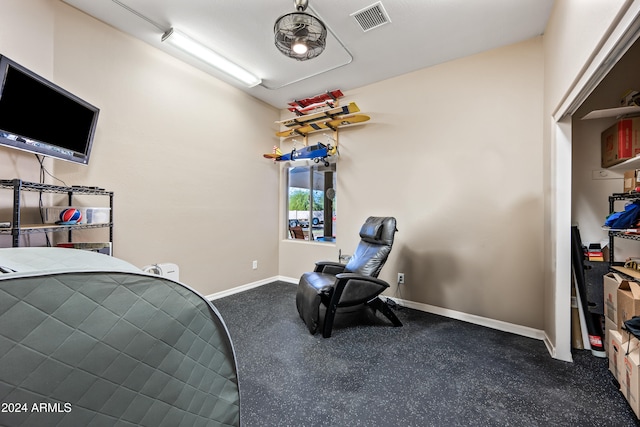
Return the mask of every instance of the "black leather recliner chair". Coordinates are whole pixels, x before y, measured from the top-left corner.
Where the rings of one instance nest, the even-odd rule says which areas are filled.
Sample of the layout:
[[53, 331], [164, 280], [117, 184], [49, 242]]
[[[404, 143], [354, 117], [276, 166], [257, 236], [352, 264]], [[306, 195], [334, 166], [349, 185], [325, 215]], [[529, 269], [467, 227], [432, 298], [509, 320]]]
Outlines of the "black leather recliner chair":
[[377, 278], [391, 251], [396, 230], [396, 219], [392, 217], [369, 217], [360, 230], [361, 240], [354, 254], [346, 265], [328, 261], [317, 262], [314, 272], [304, 273], [299, 282], [296, 298], [298, 312], [312, 334], [317, 331], [320, 321], [320, 304], [326, 307], [322, 329], [323, 337], [330, 338], [336, 311], [341, 307], [363, 307], [378, 310], [392, 322], [395, 327], [403, 325], [385, 301], [378, 297], [390, 284]]

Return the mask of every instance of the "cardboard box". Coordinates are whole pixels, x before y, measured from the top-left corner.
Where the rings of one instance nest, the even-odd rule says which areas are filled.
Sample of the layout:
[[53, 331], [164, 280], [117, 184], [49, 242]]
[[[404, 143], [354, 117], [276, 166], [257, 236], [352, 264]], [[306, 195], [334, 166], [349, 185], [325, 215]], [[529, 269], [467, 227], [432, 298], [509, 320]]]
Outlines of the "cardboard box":
[[620, 384], [620, 390], [627, 400], [627, 401], [637, 417], [640, 417], [640, 377], [639, 373], [640, 367], [640, 350], [637, 349], [627, 354], [623, 353], [626, 345], [625, 343], [621, 347], [623, 351], [622, 356], [623, 363], [622, 366], [623, 369], [619, 370], [619, 376], [618, 380]]
[[622, 333], [627, 333], [622, 331], [622, 327], [624, 326], [624, 321], [632, 318], [633, 316], [640, 315], [640, 283], [623, 280], [620, 284], [617, 290], [617, 323], [618, 330]]
[[607, 342], [609, 350], [608, 356], [609, 370], [619, 383], [619, 376], [620, 369], [624, 367], [622, 359], [624, 355], [623, 344], [623, 335], [618, 331], [614, 329], [606, 330]]
[[626, 171], [624, 173], [623, 188], [623, 192], [627, 192], [634, 191], [638, 187], [640, 187], [640, 169], [636, 169], [632, 170]]
[[615, 124], [601, 133], [601, 166], [604, 168], [612, 166], [634, 157], [640, 153], [640, 117], [619, 120], [616, 124]]
[[[571, 332], [572, 348], [577, 349], [584, 349], [584, 345], [583, 341], [581, 325], [579, 311], [575, 295], [573, 296], [571, 298]], [[606, 353], [606, 346], [605, 351]]]
[[605, 352], [608, 358], [610, 356], [611, 346], [611, 331], [615, 331], [619, 334], [616, 323], [605, 317], [605, 337], [604, 341], [605, 343], [604, 348], [605, 346]]
[[608, 356], [609, 364], [609, 369], [617, 380], [621, 383], [620, 374], [625, 373], [624, 357], [634, 351], [640, 351], [640, 341], [625, 331], [621, 333], [614, 329], [606, 331], [607, 339], [610, 350], [610, 355]]
[[620, 285], [624, 280], [622, 277], [615, 273], [610, 272], [603, 276], [603, 285], [604, 313], [605, 319], [609, 320], [615, 324], [617, 329], [618, 322], [617, 317], [617, 291]]
[[112, 242], [71, 242], [69, 243], [60, 243], [56, 244], [57, 247], [77, 249], [90, 251], [112, 256]]

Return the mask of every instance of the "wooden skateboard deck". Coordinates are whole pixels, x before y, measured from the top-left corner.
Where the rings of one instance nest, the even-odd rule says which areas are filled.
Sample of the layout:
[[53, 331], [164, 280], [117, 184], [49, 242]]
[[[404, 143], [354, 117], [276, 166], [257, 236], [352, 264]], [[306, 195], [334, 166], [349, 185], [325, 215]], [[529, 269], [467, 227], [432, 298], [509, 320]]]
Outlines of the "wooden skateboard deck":
[[339, 107], [335, 107], [325, 111], [306, 115], [293, 118], [282, 121], [276, 122], [287, 127], [297, 127], [304, 126], [310, 123], [329, 119], [333, 119], [339, 116], [356, 113], [360, 111], [357, 105], [353, 101], [347, 105]]
[[335, 100], [343, 96], [343, 93], [339, 90], [328, 91], [328, 92], [316, 95], [315, 96], [293, 101], [287, 105], [294, 107], [298, 106], [303, 108], [309, 106], [313, 104], [320, 103], [327, 100]]
[[364, 122], [370, 120], [369, 116], [362, 114], [356, 114], [354, 115], [346, 116], [310, 123], [304, 126], [298, 127], [293, 129], [289, 129], [276, 133], [276, 136], [283, 137], [287, 137], [299, 135], [304, 136], [314, 132], [328, 129], [332, 130], [351, 125]]
[[343, 93], [339, 90], [333, 90], [315, 96], [293, 101], [288, 103], [288, 110], [293, 112], [299, 116], [306, 115], [319, 108], [329, 107], [333, 107], [337, 104], [337, 99], [343, 96]]
[[316, 104], [312, 104], [306, 107], [289, 107], [288, 110], [295, 113], [298, 116], [303, 116], [313, 112], [317, 112], [321, 109], [325, 109], [332, 108], [336, 107], [337, 101], [331, 100], [326, 100]]

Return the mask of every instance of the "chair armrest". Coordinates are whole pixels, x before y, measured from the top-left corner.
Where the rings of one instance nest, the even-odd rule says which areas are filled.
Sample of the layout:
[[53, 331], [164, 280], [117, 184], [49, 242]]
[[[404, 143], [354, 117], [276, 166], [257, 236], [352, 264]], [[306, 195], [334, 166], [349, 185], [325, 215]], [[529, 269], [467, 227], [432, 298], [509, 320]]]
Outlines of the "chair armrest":
[[334, 307], [343, 306], [349, 306], [368, 302], [376, 297], [389, 287], [389, 284], [385, 281], [374, 277], [361, 275], [354, 273], [341, 273], [336, 275], [336, 283], [331, 298], [330, 305]]
[[378, 285], [386, 289], [390, 286], [386, 281], [376, 278], [369, 276], [365, 276], [354, 273], [342, 273], [335, 275], [338, 280], [338, 286], [340, 286], [340, 282], [346, 283], [348, 281], [354, 279], [370, 282]]
[[343, 272], [345, 268], [345, 264], [341, 264], [336, 262], [328, 261], [320, 261], [316, 262], [316, 266], [314, 272], [318, 272], [328, 274], [335, 275]]

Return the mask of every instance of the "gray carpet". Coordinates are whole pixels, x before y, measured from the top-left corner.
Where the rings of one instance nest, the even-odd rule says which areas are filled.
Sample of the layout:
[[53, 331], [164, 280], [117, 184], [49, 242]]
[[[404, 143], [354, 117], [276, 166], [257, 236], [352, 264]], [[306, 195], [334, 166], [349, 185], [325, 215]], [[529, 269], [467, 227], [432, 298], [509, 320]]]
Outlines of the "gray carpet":
[[332, 338], [323, 339], [321, 334], [311, 335], [295, 309], [295, 284], [275, 282], [245, 292], [213, 301], [228, 326], [237, 354], [241, 395], [241, 420], [244, 426], [614, 426], [639, 426], [637, 419], [614, 384], [605, 359], [594, 358], [589, 351], [575, 351], [573, 364], [554, 360], [540, 341], [406, 308], [395, 311], [405, 326], [396, 329], [381, 319], [372, 323], [363, 320], [356, 326], [335, 325]]

